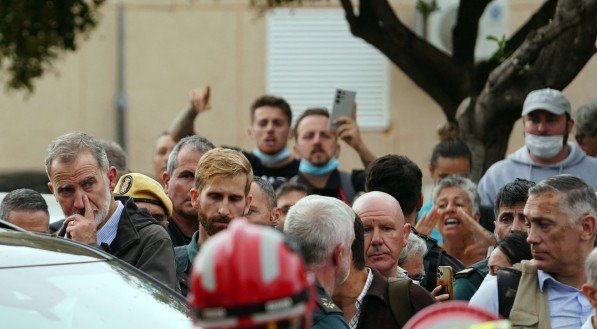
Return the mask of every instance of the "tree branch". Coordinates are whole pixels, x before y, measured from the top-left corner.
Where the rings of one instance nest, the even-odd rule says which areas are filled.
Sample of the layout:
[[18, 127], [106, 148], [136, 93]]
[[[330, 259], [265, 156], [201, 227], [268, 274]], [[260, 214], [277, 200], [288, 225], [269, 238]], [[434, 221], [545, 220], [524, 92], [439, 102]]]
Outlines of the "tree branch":
[[490, 1], [491, 0], [461, 0], [458, 9], [457, 20], [452, 32], [453, 57], [456, 62], [468, 66], [472, 66], [474, 63], [474, 57], [475, 49], [478, 33], [479, 21]]
[[490, 131], [495, 128], [497, 122], [506, 120], [513, 123], [520, 115], [520, 109], [526, 96], [530, 91], [547, 87], [562, 89], [572, 81], [596, 51], [595, 42], [597, 35], [597, 0], [560, 0], [557, 7], [554, 18], [549, 24], [528, 34], [521, 46], [504, 62], [491, 72], [483, 90], [478, 97], [474, 111], [474, 123], [470, 128], [483, 138], [486, 145], [491, 145], [490, 134], [484, 132]]
[[553, 18], [558, 0], [548, 0], [531, 16], [527, 22], [518, 29], [509, 39], [506, 43], [505, 50], [505, 55], [508, 56], [514, 52], [524, 41], [526, 37], [530, 32], [548, 24], [551, 19]]
[[536, 59], [544, 48], [555, 40], [563, 35], [565, 31], [578, 26], [582, 21], [582, 10], [579, 5], [575, 11], [576, 15], [568, 15], [566, 20], [561, 19], [543, 27], [536, 31], [529, 34], [522, 45], [518, 48], [510, 58], [492, 72], [489, 77], [486, 85], [491, 89], [497, 90], [506, 86], [511, 85], [511, 81], [518, 78], [530, 69]]
[[340, 0], [340, 2], [344, 10], [346, 19], [353, 34], [354, 36], [355, 32], [352, 29], [357, 27], [357, 18], [354, 13], [354, 9], [351, 0]]
[[[448, 121], [454, 121], [457, 108], [461, 101], [466, 97], [468, 89], [468, 75], [464, 69], [458, 65], [446, 54], [436, 48], [426, 41], [420, 38], [400, 21], [387, 0], [381, 0], [371, 1], [361, 0], [359, 6], [359, 15], [349, 22], [350, 28], [354, 35], [361, 38], [381, 51], [421, 88], [427, 93], [442, 107]], [[340, 0], [347, 15], [355, 15], [348, 0]]]

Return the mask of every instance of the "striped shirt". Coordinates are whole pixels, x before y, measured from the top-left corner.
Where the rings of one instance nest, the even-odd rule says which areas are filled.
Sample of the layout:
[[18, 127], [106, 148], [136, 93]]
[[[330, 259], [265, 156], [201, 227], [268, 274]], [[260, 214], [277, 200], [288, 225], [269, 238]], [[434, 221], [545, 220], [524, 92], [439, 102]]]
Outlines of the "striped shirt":
[[355, 305], [356, 311], [354, 315], [351, 319], [349, 323], [349, 327], [352, 329], [355, 329], [357, 326], [360, 314], [362, 304], [363, 300], [369, 289], [371, 285], [373, 279], [373, 275], [371, 269], [367, 268], [368, 274], [366, 282], [364, 287], [362, 291], [355, 302]]
[[97, 245], [101, 246], [104, 243], [108, 245], [112, 243], [116, 236], [118, 228], [120, 217], [124, 208], [123, 204], [119, 201], [116, 201], [117, 207], [113, 214], [107, 222], [97, 231], [97, 235], [96, 239], [97, 241]]

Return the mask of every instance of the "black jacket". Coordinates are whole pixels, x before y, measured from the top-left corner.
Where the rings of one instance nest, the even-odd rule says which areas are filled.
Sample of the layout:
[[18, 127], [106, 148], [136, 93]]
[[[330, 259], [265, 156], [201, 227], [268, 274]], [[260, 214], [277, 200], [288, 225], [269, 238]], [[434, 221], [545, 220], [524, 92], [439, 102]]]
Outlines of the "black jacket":
[[[114, 256], [128, 263], [142, 271], [152, 276], [171, 288], [176, 289], [177, 284], [176, 271], [176, 267], [174, 259], [174, 252], [171, 240], [164, 227], [162, 226], [146, 212], [139, 209], [131, 198], [123, 196], [119, 196], [114, 198], [121, 202], [124, 206], [118, 225], [116, 237], [110, 245], [102, 245], [101, 248]], [[65, 229], [61, 228], [58, 232], [59, 236], [65, 236]]]

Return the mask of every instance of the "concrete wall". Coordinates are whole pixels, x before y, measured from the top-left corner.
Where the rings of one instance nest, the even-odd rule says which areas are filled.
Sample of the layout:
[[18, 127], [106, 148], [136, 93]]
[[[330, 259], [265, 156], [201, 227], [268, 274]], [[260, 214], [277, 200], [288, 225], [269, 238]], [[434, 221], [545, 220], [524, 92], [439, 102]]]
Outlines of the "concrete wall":
[[[248, 107], [254, 98], [265, 92], [265, 20], [248, 6], [248, 0], [130, 0], [123, 3], [126, 13], [126, 87], [128, 99], [127, 146], [130, 167], [135, 171], [150, 172], [150, 161], [154, 140], [186, 104], [188, 89], [208, 84], [212, 86], [212, 110], [199, 118], [195, 129], [218, 144], [238, 145], [249, 149], [254, 146], [245, 133], [249, 122]], [[109, 1], [102, 7], [100, 24], [80, 45], [76, 53], [63, 55], [43, 78], [35, 83], [35, 92], [29, 95], [19, 92], [3, 92], [0, 102], [0, 120], [5, 123], [0, 133], [0, 142], [5, 156], [0, 159], [0, 172], [19, 169], [42, 170], [46, 147], [53, 138], [68, 131], [83, 130], [101, 138], [116, 140], [114, 100], [116, 96], [116, 19], [118, 1]], [[364, 138], [375, 154], [397, 153], [407, 155], [423, 168], [426, 183], [430, 183], [426, 171], [429, 153], [438, 140], [434, 129], [445, 120], [439, 107], [396, 68], [392, 67], [390, 77], [391, 123], [389, 131], [363, 133]], [[593, 58], [580, 75], [565, 91], [575, 108], [595, 95], [597, 80], [591, 77], [597, 72], [597, 59]], [[539, 4], [536, 0], [511, 0], [511, 31], [515, 30]], [[408, 24], [413, 24], [415, 0], [393, 1], [398, 15]], [[341, 157], [342, 167], [347, 169], [359, 166], [358, 156], [345, 145]], [[510, 150], [523, 145], [520, 122], [511, 137]], [[323, 6], [334, 6], [337, 2], [331, 1]]]

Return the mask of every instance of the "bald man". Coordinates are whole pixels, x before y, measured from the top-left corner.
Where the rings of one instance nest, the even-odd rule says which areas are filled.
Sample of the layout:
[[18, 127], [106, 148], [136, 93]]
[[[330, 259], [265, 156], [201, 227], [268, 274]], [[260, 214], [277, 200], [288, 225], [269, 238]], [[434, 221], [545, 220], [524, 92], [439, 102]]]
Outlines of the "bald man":
[[[435, 299], [423, 288], [415, 284], [409, 279], [404, 279], [390, 283], [386, 277], [374, 268], [365, 266], [365, 243], [367, 232], [376, 231], [365, 228], [361, 220], [357, 215], [354, 222], [354, 228], [355, 238], [351, 246], [352, 260], [350, 272], [347, 280], [335, 289], [332, 297], [335, 303], [342, 309], [346, 320], [351, 328], [359, 329], [366, 328], [389, 329], [402, 328], [413, 315], [422, 309], [434, 303]], [[393, 296], [398, 296], [404, 301], [408, 300], [411, 305], [407, 308], [393, 307], [389, 301]], [[369, 198], [368, 194], [379, 193], [383, 199], [388, 195], [382, 192], [371, 192], [364, 195]], [[361, 200], [362, 196], [356, 200]], [[387, 202], [391, 205], [395, 203]]]
[[411, 229], [411, 225], [405, 222], [405, 218], [399, 203], [395, 198], [386, 193], [378, 191], [374, 191], [363, 194], [353, 203], [353, 209], [362, 220], [364, 228], [366, 265], [376, 269], [385, 277], [397, 277], [397, 265], [402, 248], [406, 245]]

